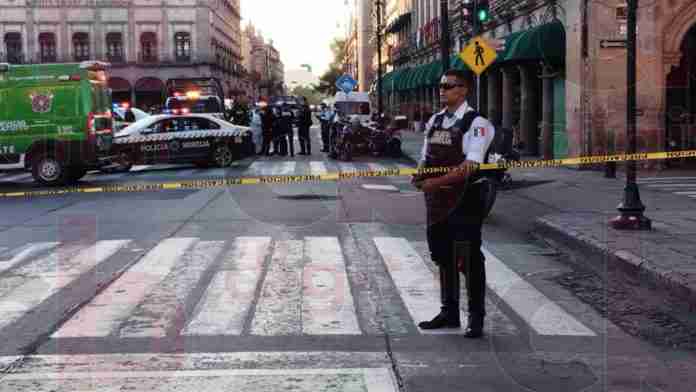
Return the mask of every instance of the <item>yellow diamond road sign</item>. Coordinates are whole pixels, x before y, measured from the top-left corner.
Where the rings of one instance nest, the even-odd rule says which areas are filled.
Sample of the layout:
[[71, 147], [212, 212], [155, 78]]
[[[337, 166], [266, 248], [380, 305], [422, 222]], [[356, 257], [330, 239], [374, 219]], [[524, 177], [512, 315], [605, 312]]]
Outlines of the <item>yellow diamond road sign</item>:
[[494, 62], [497, 57], [496, 51], [485, 38], [479, 36], [472, 39], [466, 47], [461, 51], [459, 55], [463, 62], [474, 72], [478, 75], [482, 73]]

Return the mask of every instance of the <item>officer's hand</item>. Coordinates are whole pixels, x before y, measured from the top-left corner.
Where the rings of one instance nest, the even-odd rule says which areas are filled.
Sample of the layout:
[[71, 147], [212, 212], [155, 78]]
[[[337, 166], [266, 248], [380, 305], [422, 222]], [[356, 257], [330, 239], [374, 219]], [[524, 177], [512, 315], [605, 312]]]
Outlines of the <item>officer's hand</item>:
[[426, 193], [431, 193], [436, 192], [439, 188], [439, 187], [435, 182], [433, 179], [426, 179], [422, 184], [421, 190]]
[[412, 175], [411, 178], [411, 184], [420, 190], [422, 187], [424, 181], [421, 177], [416, 175]]

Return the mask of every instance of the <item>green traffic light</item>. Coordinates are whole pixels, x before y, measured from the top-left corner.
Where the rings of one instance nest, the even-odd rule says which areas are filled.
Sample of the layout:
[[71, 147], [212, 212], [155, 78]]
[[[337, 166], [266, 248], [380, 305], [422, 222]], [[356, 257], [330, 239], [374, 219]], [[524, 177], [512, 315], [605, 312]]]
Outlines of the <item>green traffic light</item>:
[[487, 10], [483, 10], [483, 9], [478, 11], [478, 17], [479, 21], [485, 22], [488, 18], [488, 14]]

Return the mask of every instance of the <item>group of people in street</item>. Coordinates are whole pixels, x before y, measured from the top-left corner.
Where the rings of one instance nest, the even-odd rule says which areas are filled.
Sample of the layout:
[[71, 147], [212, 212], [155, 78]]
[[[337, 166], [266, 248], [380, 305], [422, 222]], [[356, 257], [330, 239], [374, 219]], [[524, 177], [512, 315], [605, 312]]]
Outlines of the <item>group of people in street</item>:
[[262, 148], [258, 155], [272, 156], [270, 155], [288, 156], [295, 157], [295, 138], [294, 125], [297, 125], [300, 148], [298, 155], [311, 155], [311, 148], [310, 129], [313, 123], [312, 118], [312, 113], [309, 105], [305, 103], [300, 105], [295, 114], [293, 108], [290, 104], [282, 103], [275, 105], [269, 105], [262, 101], [259, 105], [259, 113], [262, 137]]

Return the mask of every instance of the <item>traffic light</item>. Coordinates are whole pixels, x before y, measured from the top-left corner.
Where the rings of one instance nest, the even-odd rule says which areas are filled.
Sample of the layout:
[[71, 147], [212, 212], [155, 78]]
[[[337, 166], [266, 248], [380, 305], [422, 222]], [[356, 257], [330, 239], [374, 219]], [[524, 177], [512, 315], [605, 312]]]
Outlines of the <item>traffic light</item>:
[[475, 0], [463, 0], [461, 4], [462, 4], [462, 20], [464, 24], [473, 27], [475, 24], [475, 20], [474, 16], [476, 7]]
[[481, 25], [487, 23], [490, 17], [490, 8], [489, 1], [487, 0], [478, 0], [477, 15], [477, 20], [480, 26]]

